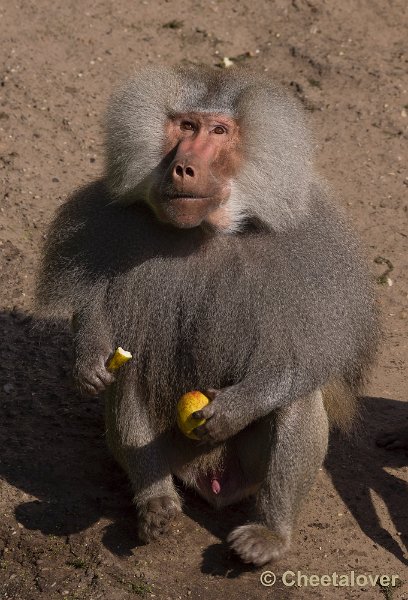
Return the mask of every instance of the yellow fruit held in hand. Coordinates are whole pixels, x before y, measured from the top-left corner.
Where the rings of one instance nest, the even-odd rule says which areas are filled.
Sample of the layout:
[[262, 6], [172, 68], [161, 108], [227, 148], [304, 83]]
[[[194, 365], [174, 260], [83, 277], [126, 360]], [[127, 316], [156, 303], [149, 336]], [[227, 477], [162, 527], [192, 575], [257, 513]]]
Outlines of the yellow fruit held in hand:
[[112, 372], [117, 370], [121, 366], [132, 358], [132, 354], [128, 351], [124, 350], [120, 347], [118, 347], [113, 355], [109, 361], [108, 360], [107, 369]]
[[201, 409], [205, 406], [209, 404], [209, 400], [205, 395], [198, 391], [192, 391], [183, 395], [180, 399], [177, 406], [177, 423], [182, 433], [191, 439], [199, 440], [199, 438], [193, 431], [195, 428], [205, 423], [206, 419], [194, 419], [191, 415], [196, 411]]

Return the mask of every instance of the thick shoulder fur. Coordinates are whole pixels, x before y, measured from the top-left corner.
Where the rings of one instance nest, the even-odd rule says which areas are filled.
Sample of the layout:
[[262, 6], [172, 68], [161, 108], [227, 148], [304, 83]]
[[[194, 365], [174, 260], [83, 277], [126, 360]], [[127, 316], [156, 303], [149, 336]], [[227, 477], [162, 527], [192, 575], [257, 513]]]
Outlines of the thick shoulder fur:
[[[55, 320], [63, 318], [71, 319], [74, 312], [90, 301], [97, 289], [105, 286], [109, 276], [109, 266], [112, 262], [112, 253], [115, 246], [115, 235], [120, 236], [120, 232], [110, 228], [110, 224], [106, 216], [106, 210], [99, 210], [108, 202], [109, 194], [104, 181], [96, 181], [73, 193], [57, 211], [50, 224], [42, 251], [41, 261], [37, 274], [35, 296], [35, 313], [40, 319]], [[121, 260], [126, 264], [126, 256]]]

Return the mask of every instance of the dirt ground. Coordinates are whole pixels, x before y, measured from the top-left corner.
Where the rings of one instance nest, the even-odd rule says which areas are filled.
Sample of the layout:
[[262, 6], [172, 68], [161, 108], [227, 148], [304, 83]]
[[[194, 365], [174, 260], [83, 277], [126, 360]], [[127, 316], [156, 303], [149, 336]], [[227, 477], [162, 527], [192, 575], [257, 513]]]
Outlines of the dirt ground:
[[[169, 599], [335, 598], [340, 599], [408, 598], [408, 478], [406, 453], [377, 449], [373, 440], [378, 433], [408, 422], [407, 358], [408, 354], [408, 49], [408, 6], [405, 0], [228, 0], [92, 1], [11, 0], [0, 5], [0, 319], [2, 336], [0, 350], [1, 451], [0, 456], [0, 598], [18, 600], [90, 599], [127, 600], [135, 597]], [[223, 541], [233, 522], [245, 519], [245, 506], [216, 513], [191, 493], [185, 493], [185, 513], [170, 536], [148, 546], [138, 545], [129, 485], [105, 447], [102, 401], [80, 398], [73, 390], [70, 377], [71, 346], [68, 332], [63, 328], [45, 336], [33, 331], [32, 304], [33, 279], [45, 228], [54, 210], [72, 189], [102, 173], [102, 114], [112, 88], [136, 68], [156, 62], [221, 64], [224, 56], [268, 74], [291, 89], [305, 105], [319, 141], [318, 168], [329, 179], [365, 244], [373, 277], [380, 277], [388, 267], [374, 261], [379, 256], [391, 261], [390, 284], [378, 285], [385, 339], [363, 404], [364, 416], [361, 434], [355, 441], [332, 436], [328, 458], [304, 507], [292, 549], [285, 559], [271, 567], [279, 579], [273, 588], [260, 585], [260, 571], [242, 567], [229, 552]], [[396, 574], [403, 582], [399, 588], [385, 589], [370, 584], [345, 587], [285, 587], [279, 577], [287, 570], [309, 574]]]

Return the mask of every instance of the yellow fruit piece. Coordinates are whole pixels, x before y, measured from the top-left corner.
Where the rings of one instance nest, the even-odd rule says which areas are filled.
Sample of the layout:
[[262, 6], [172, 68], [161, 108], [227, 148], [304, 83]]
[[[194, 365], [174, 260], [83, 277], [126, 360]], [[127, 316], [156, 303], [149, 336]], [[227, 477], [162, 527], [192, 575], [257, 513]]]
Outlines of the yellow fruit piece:
[[109, 361], [107, 367], [108, 371], [115, 371], [121, 366], [132, 358], [132, 354], [128, 351], [124, 350], [119, 346], [112, 357]]
[[177, 423], [182, 433], [191, 439], [199, 440], [199, 437], [192, 431], [197, 427], [205, 423], [206, 419], [194, 419], [191, 415], [196, 411], [201, 409], [205, 406], [209, 404], [209, 400], [205, 395], [198, 391], [192, 391], [183, 395], [180, 399], [177, 406]]

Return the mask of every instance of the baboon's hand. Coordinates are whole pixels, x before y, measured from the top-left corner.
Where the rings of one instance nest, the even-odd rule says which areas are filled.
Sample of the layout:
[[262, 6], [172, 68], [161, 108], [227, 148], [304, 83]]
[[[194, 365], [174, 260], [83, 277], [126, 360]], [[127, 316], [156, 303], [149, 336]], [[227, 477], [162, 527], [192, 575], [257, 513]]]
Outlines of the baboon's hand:
[[84, 395], [96, 395], [100, 393], [115, 380], [115, 376], [107, 370], [106, 364], [110, 354], [108, 353], [102, 353], [88, 356], [86, 358], [82, 357], [77, 357], [74, 367], [73, 374], [80, 392]]
[[194, 433], [199, 437], [201, 441], [213, 445], [223, 441], [227, 439], [239, 431], [240, 429], [234, 416], [233, 405], [231, 410], [230, 401], [226, 402], [226, 398], [223, 398], [222, 390], [209, 389], [203, 392], [211, 401], [207, 406], [193, 413], [193, 417], [199, 419], [206, 419], [205, 423], [194, 429]]

